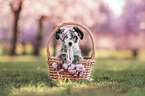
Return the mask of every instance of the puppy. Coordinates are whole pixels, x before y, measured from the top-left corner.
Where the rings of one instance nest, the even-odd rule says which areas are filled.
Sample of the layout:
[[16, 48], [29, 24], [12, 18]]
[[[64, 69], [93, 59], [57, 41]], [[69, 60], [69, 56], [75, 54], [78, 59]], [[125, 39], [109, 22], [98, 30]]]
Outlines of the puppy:
[[78, 61], [83, 59], [81, 55], [81, 52], [79, 46], [79, 37], [82, 40], [84, 36], [83, 32], [77, 27], [67, 27], [63, 28], [58, 29], [58, 31], [57, 31], [55, 36], [57, 40], [60, 40], [61, 41], [61, 45], [58, 55], [57, 53], [57, 58], [60, 58], [62, 61], [62, 66], [64, 69], [68, 69], [69, 66], [72, 69], [70, 70], [74, 70], [76, 69], [76, 65], [78, 62]]

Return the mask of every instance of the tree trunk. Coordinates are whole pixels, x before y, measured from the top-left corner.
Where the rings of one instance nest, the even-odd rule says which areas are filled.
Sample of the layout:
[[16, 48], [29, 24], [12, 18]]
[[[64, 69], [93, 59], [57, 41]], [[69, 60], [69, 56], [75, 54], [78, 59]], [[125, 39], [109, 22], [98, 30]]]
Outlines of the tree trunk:
[[25, 49], [26, 43], [22, 42], [23, 50], [23, 51], [22, 55], [26, 55], [26, 47]]
[[14, 26], [12, 38], [11, 46], [12, 46], [10, 51], [10, 55], [16, 55], [16, 46], [17, 42], [18, 38], [17, 40], [18, 36], [17, 37], [18, 33], [18, 23], [19, 17], [21, 10], [22, 5], [22, 1], [21, 1], [18, 9], [16, 10], [14, 10], [13, 5], [10, 3], [11, 8], [14, 14]]
[[135, 60], [137, 58], [138, 54], [138, 50], [137, 49], [133, 49], [132, 52], [132, 56]]
[[11, 55], [16, 55], [16, 50], [17, 36], [18, 32], [17, 28], [19, 16], [15, 15], [15, 22], [13, 31], [13, 35], [12, 39], [13, 37], [12, 42], [12, 46], [11, 44], [12, 48], [10, 54]]
[[41, 55], [40, 54], [39, 50], [41, 46], [42, 36], [42, 31], [43, 23], [42, 25], [44, 17], [45, 16], [41, 16], [40, 20], [39, 21], [39, 30], [36, 37], [36, 43], [34, 44], [34, 48], [33, 55], [37, 56]]

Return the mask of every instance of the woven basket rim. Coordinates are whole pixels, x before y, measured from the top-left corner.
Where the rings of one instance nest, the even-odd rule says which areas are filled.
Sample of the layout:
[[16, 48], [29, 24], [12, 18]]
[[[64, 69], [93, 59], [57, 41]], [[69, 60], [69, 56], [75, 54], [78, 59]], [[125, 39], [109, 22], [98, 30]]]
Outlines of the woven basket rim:
[[[50, 57], [45, 61], [49, 62], [50, 59], [54, 59], [60, 61], [62, 60], [56, 57]], [[90, 58], [83, 58], [83, 59], [78, 62], [88, 60], [96, 61], [94, 59]]]

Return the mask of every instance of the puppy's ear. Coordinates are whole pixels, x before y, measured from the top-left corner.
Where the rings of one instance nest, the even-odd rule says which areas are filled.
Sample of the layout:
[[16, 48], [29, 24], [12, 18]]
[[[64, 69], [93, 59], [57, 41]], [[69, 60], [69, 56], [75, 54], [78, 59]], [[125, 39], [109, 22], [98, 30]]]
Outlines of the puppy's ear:
[[61, 29], [58, 29], [58, 30], [55, 35], [55, 36], [57, 40], [61, 37], [59, 36], [61, 33]]
[[73, 27], [73, 28], [78, 34], [78, 35], [80, 38], [82, 40], [84, 36], [84, 33], [77, 27]]

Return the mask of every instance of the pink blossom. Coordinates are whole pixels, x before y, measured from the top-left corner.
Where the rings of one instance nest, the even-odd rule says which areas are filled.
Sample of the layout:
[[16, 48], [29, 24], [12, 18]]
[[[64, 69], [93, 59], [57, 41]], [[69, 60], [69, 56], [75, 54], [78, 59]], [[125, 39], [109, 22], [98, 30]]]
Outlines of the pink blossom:
[[76, 73], [74, 76], [78, 76]]
[[78, 63], [77, 68], [76, 70], [80, 72], [84, 72], [85, 70], [84, 65], [80, 64], [79, 65]]
[[58, 72], [63, 72], [64, 70], [65, 69], [62, 69], [58, 70]]
[[80, 71], [79, 76], [82, 76], [83, 74], [83, 72], [81, 72]]
[[76, 73], [76, 70], [71, 70], [70, 66], [68, 69], [68, 71], [72, 74]]
[[53, 62], [53, 63], [52, 65], [55, 70], [57, 67], [57, 63]]
[[78, 73], [80, 72], [75, 72], [77, 73], [73, 76], [78, 76]]
[[76, 70], [71, 70], [70, 73], [74, 74], [75, 72], [76, 74]]
[[71, 68], [69, 66], [68, 71], [71, 71]]

